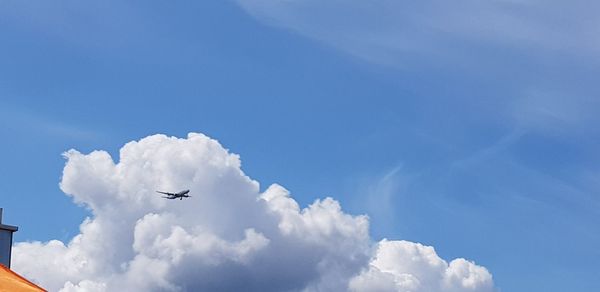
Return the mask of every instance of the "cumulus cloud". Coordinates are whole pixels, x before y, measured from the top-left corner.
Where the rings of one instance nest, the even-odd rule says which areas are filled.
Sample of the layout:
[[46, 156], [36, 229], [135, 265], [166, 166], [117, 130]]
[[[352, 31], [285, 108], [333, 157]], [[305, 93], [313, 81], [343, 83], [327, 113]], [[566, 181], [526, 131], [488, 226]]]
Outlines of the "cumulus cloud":
[[[317, 201], [302, 209], [284, 187], [274, 184], [261, 193], [258, 183], [242, 173], [240, 157], [231, 153], [216, 141], [201, 134], [190, 133], [186, 139], [156, 135], [128, 143], [121, 150], [117, 164], [105, 150], [84, 154], [71, 150], [65, 153], [67, 161], [59, 187], [77, 203], [89, 208], [92, 215], [81, 224], [80, 233], [67, 243], [56, 240], [45, 242], [23, 242], [15, 244], [13, 266], [15, 270], [52, 291], [371, 291], [493, 291], [492, 277], [485, 268], [462, 259], [447, 263], [436, 255], [433, 248], [410, 242], [384, 240], [374, 245], [369, 235], [369, 222], [367, 216], [356, 216], [345, 213], [338, 202], [330, 197]], [[182, 201], [162, 199], [154, 190], [177, 190], [183, 188], [191, 188], [193, 197]]]
[[378, 244], [377, 251], [368, 269], [350, 280], [350, 290], [357, 291], [402, 291], [411, 292], [424, 291], [431, 292], [442, 291], [446, 292], [459, 291], [493, 291], [493, 283], [491, 274], [484, 268], [461, 258], [453, 260], [449, 264], [438, 256], [433, 247], [406, 241], [389, 241], [384, 239]]

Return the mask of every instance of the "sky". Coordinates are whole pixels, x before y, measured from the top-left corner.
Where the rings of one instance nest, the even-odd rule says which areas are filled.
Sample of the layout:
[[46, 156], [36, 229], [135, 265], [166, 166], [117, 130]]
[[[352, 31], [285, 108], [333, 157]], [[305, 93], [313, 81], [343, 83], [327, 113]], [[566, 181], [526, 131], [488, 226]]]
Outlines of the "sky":
[[[400, 1], [239, 0], [165, 3], [157, 1], [27, 1], [0, 1], [0, 136], [4, 163], [0, 166], [1, 207], [5, 208], [3, 223], [17, 225], [15, 263], [24, 275], [63, 291], [94, 291], [121, 285], [140, 290], [236, 289], [223, 283], [252, 283], [255, 290], [353, 290], [434, 291], [433, 285], [444, 291], [599, 291], [600, 197], [600, 101], [597, 80], [600, 57], [597, 5], [582, 1], [421, 1], [417, 4]], [[192, 185], [191, 208], [159, 200], [151, 192], [158, 187], [178, 188], [182, 184]], [[49, 255], [69, 258], [68, 266], [93, 261], [85, 270], [49, 272], [51, 264], [35, 268], [35, 256], [50, 263]], [[269, 270], [269, 259], [283, 255], [286, 244], [309, 260], [295, 270], [289, 266], [301, 260], [290, 256], [280, 263], [279, 274]], [[169, 276], [197, 265], [200, 274], [214, 276], [215, 282], [189, 282], [191, 275]], [[140, 270], [149, 260], [156, 268], [156, 283], [139, 284]], [[123, 252], [94, 262], [109, 247], [121, 247]], [[129, 239], [122, 242], [99, 231], [115, 229]], [[406, 260], [416, 254], [429, 260], [424, 267]], [[93, 245], [98, 236], [107, 242], [105, 247]], [[259, 274], [248, 273], [247, 266], [258, 266]], [[224, 217], [209, 212], [222, 209]], [[150, 162], [151, 172], [140, 171]], [[177, 254], [190, 255], [186, 263]]]

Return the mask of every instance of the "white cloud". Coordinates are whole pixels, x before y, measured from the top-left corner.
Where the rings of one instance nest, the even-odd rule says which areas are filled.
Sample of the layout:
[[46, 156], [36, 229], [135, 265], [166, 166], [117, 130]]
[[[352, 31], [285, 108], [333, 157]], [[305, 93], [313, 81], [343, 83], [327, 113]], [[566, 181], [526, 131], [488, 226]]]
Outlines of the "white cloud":
[[368, 268], [350, 281], [350, 289], [354, 291], [384, 291], [429, 292], [476, 291], [480, 292], [489, 291], [494, 291], [492, 276], [485, 268], [461, 258], [453, 260], [449, 264], [438, 256], [433, 247], [406, 241], [389, 241], [384, 239], [378, 244], [377, 251]]
[[[331, 198], [319, 199], [303, 210], [284, 187], [274, 184], [261, 194], [258, 183], [242, 173], [239, 156], [228, 152], [218, 142], [200, 134], [189, 134], [186, 139], [156, 135], [126, 144], [121, 150], [118, 164], [105, 151], [95, 151], [86, 155], [70, 149], [66, 154], [67, 162], [60, 185], [62, 190], [90, 209], [93, 215], [81, 224], [80, 233], [66, 244], [60, 241], [17, 243], [14, 248], [13, 269], [52, 291], [297, 291], [345, 291], [350, 287], [356, 290], [373, 291], [374, 286], [401, 291], [411, 285], [419, 289], [426, 287], [445, 287], [455, 289], [450, 291], [491, 291], [493, 285], [491, 276], [486, 269], [460, 259], [447, 264], [435, 254], [432, 248], [409, 242], [383, 241], [378, 244], [375, 256], [371, 259], [372, 243], [368, 233], [368, 217], [344, 214], [339, 203]], [[182, 201], [162, 199], [154, 190], [176, 190], [190, 188], [193, 197]]]

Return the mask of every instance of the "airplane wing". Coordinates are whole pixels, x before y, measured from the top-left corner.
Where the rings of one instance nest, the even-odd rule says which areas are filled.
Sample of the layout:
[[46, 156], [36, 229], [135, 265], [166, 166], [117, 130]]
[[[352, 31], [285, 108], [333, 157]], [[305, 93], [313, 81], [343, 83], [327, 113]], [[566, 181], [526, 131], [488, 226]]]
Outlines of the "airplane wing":
[[171, 197], [173, 196], [169, 197], [164, 196], [161, 198], [172, 199], [176, 199], [176, 197]]
[[159, 191], [155, 191], [158, 193], [165, 194], [171, 196], [175, 196], [175, 194], [173, 193]]

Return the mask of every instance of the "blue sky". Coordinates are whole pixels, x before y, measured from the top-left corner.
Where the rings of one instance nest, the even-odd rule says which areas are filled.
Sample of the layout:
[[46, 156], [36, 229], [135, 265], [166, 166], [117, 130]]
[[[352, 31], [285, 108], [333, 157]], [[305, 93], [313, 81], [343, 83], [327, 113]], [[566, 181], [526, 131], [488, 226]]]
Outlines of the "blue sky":
[[134, 1], [125, 2], [4, 2], [0, 4], [0, 130], [3, 159], [0, 175], [5, 222], [21, 226], [15, 241], [71, 239], [88, 211], [75, 205], [58, 187], [65, 161], [61, 154], [72, 147], [84, 153], [97, 149], [107, 150], [116, 157], [122, 144], [157, 132], [183, 137], [189, 132], [203, 132], [242, 156], [242, 169], [265, 188], [273, 182], [285, 186], [302, 206], [329, 195], [337, 199], [348, 213], [370, 215], [372, 238], [406, 239], [430, 245], [444, 258], [467, 257], [488, 268], [501, 291], [598, 291], [600, 232], [599, 108], [597, 21], [585, 2], [496, 1], [489, 5], [466, 0], [451, 5], [427, 1], [415, 6], [392, 1], [287, 1], [243, 0], [165, 3]]

